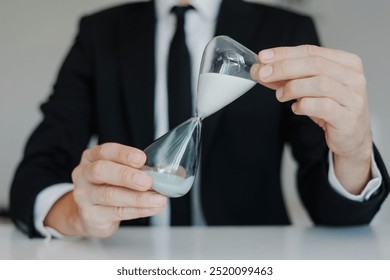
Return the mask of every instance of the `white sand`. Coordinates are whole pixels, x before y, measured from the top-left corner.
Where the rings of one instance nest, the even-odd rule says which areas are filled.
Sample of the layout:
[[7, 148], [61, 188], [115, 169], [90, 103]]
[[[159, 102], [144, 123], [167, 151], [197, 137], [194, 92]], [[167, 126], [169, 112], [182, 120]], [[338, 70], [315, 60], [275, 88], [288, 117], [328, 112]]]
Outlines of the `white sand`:
[[204, 118], [214, 113], [227, 105], [245, 93], [257, 83], [251, 80], [234, 76], [215, 73], [204, 73], [200, 75], [197, 95], [197, 110], [199, 117]]
[[159, 173], [154, 171], [146, 170], [145, 172], [151, 176], [153, 180], [153, 189], [156, 191], [169, 197], [179, 197], [185, 195], [191, 188], [193, 184], [194, 180], [194, 175], [187, 178], [183, 178], [175, 175], [164, 173]]

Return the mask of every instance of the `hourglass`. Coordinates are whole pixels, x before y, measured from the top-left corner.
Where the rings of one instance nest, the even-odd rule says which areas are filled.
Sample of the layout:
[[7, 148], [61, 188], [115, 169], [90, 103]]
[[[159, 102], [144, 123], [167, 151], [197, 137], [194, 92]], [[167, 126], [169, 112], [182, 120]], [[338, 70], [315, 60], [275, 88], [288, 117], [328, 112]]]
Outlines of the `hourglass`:
[[208, 43], [203, 53], [198, 83], [196, 107], [196, 115], [174, 128], [158, 139], [145, 149], [147, 160], [143, 170], [152, 177], [154, 190], [169, 197], [179, 197], [185, 195], [191, 188], [194, 182], [200, 156], [201, 136], [201, 128], [202, 120], [224, 107], [245, 93], [257, 83], [251, 76], [251, 70], [259, 68], [258, 58], [256, 54], [234, 40], [226, 36], [216, 36]]

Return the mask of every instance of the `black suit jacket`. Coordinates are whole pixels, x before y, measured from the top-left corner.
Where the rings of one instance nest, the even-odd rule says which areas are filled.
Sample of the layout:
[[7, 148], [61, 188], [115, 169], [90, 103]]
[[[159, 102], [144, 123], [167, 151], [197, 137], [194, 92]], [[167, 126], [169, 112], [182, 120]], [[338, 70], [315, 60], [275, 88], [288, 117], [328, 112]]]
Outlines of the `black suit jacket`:
[[[155, 30], [156, 20], [153, 2], [122, 5], [85, 17], [81, 20], [79, 33], [60, 71], [51, 96], [42, 108], [45, 117], [28, 141], [23, 159], [16, 172], [11, 191], [11, 216], [16, 225], [30, 236], [37, 235], [33, 225], [32, 211], [36, 195], [47, 186], [63, 182], [71, 182], [71, 172], [77, 164], [92, 135], [97, 135], [99, 143], [116, 142], [144, 149], [153, 141], [154, 130], [155, 48]], [[290, 224], [282, 194], [280, 178], [281, 160], [284, 145], [289, 144], [299, 165], [297, 176], [299, 191], [302, 201], [316, 224], [345, 225], [368, 223], [378, 210], [389, 191], [389, 179], [382, 160], [375, 149], [375, 157], [384, 178], [381, 188], [371, 200], [361, 203], [350, 201], [334, 192], [327, 180], [327, 148], [322, 130], [306, 117], [295, 116], [291, 111], [290, 105], [277, 102], [272, 91], [257, 84], [252, 90], [220, 111], [204, 120], [203, 125], [201, 200], [205, 218], [209, 225], [251, 225]], [[305, 44], [319, 44], [312, 20], [308, 17], [257, 4], [251, 4], [236, 0], [225, 0], [222, 4], [216, 28], [216, 35], [227, 35], [256, 52], [269, 47]], [[128, 223], [137, 225], [148, 224], [148, 219], [138, 219]]]

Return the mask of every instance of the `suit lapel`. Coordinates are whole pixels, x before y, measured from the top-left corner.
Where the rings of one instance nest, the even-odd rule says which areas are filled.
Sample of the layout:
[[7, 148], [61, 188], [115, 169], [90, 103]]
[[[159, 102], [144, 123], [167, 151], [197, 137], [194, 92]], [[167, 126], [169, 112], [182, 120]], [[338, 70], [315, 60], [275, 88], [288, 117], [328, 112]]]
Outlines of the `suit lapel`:
[[153, 141], [154, 133], [154, 102], [155, 80], [155, 23], [156, 25], [154, 2], [152, 1], [147, 3], [133, 4], [138, 6], [134, 9], [125, 10], [121, 17], [120, 44], [120, 57], [124, 103], [129, 130], [135, 146], [143, 149]]
[[[216, 36], [221, 35], [226, 35], [230, 37], [250, 49], [254, 41], [254, 36], [261, 36], [261, 34], [255, 34], [254, 29], [258, 25], [259, 17], [258, 18], [259, 13], [255, 13], [251, 4], [245, 3], [244, 1], [230, 0], [223, 0], [221, 6], [215, 33]], [[209, 153], [213, 150], [213, 141], [217, 126], [220, 119], [223, 114], [224, 108], [213, 115], [205, 119], [203, 123], [202, 138], [202, 158], [207, 161]], [[259, 50], [252, 50], [256, 52]]]

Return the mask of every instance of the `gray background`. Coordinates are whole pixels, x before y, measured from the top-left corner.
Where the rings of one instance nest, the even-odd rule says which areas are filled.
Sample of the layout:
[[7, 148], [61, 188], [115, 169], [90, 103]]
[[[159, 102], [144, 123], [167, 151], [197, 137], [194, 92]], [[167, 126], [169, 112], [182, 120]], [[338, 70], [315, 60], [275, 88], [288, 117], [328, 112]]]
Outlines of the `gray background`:
[[[71, 0], [0, 0], [0, 162], [0, 207], [8, 206], [8, 192], [14, 169], [21, 157], [26, 138], [40, 119], [39, 104], [43, 102], [50, 92], [59, 67], [74, 38], [80, 16], [108, 6], [129, 1], [100, 0], [85, 0], [81, 1]], [[390, 104], [390, 95], [387, 84], [390, 78], [389, 74], [390, 26], [390, 1], [386, 0], [367, 1], [363, 0], [256, 0], [251, 2], [263, 2], [273, 5], [277, 5], [312, 15], [316, 22], [324, 46], [348, 50], [362, 56], [368, 81], [369, 99], [374, 139], [382, 154], [387, 165], [390, 166], [390, 146], [385, 144], [390, 137], [390, 131], [386, 123], [389, 119], [388, 105]], [[295, 166], [287, 149], [283, 171], [286, 199], [295, 224], [308, 224], [309, 220], [303, 210], [295, 192], [294, 178]], [[387, 201], [373, 223], [390, 223], [390, 203]]]

